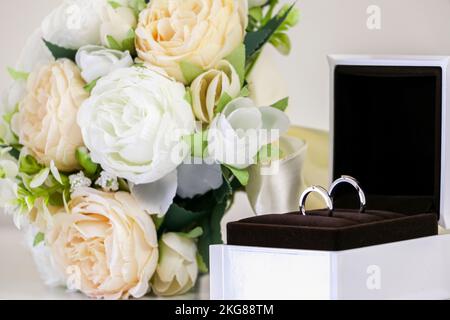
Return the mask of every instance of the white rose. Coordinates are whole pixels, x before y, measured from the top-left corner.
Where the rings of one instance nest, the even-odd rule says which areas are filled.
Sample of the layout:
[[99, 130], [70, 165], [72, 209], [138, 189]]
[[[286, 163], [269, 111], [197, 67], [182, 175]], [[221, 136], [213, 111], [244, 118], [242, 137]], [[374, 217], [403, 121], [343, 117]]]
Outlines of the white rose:
[[164, 68], [169, 75], [186, 84], [180, 65], [184, 61], [198, 66], [206, 70], [212, 68], [222, 59], [228, 55], [243, 42], [248, 19], [248, 9], [247, 0], [152, 0], [148, 8], [141, 12], [136, 33], [136, 46], [139, 58], [153, 65]]
[[64, 276], [57, 267], [53, 256], [50, 247], [46, 243], [44, 233], [44, 239], [39, 243], [35, 245], [35, 239], [37, 234], [41, 231], [32, 224], [27, 224], [25, 228], [25, 236], [26, 242], [32, 254], [32, 256], [41, 278], [44, 281], [45, 285], [53, 287], [57, 286], [64, 285]]
[[192, 288], [196, 282], [198, 274], [198, 267], [196, 258], [197, 248], [195, 240], [184, 237], [175, 233], [165, 233], [160, 240], [160, 260], [154, 276], [152, 280], [152, 288], [155, 294], [162, 296], [171, 296], [184, 294]]
[[198, 120], [203, 122], [210, 123], [213, 119], [215, 115], [215, 108], [224, 94], [226, 94], [233, 99], [239, 95], [241, 87], [240, 78], [233, 66], [227, 60], [221, 60], [214, 68], [198, 76], [192, 83], [190, 88], [192, 96], [193, 111]]
[[66, 59], [61, 59], [50, 64], [44, 65], [30, 74], [27, 85], [27, 94], [20, 104], [19, 109], [12, 122], [14, 131], [18, 134], [20, 143], [28, 148], [39, 161], [48, 166], [53, 161], [58, 169], [64, 171], [71, 171], [80, 168], [75, 156], [76, 149], [83, 145], [81, 132], [76, 122], [78, 108], [89, 95], [84, 89], [85, 83], [81, 77], [80, 71], [74, 63]]
[[193, 133], [195, 126], [195, 122], [190, 105], [184, 98], [185, 94], [184, 86], [146, 68], [133, 67], [118, 70], [103, 78], [98, 81], [89, 98], [80, 109], [78, 116], [78, 122], [81, 127], [85, 144], [90, 149], [92, 160], [100, 164], [105, 171], [116, 176], [124, 178], [135, 184], [143, 184], [157, 181], [176, 169], [188, 154], [188, 146], [183, 141], [183, 136]]
[[43, 64], [47, 64], [55, 61], [54, 57], [43, 41], [43, 33], [42, 28], [37, 28], [27, 40], [20, 54], [17, 62], [15, 66], [16, 69], [23, 72], [31, 72], [38, 66]]
[[42, 24], [42, 28], [44, 39], [65, 48], [76, 49], [88, 44], [95, 45], [101, 44], [100, 29], [102, 21], [101, 14], [106, 7], [110, 6], [106, 0], [64, 0], [62, 4], [57, 8], [48, 16], [44, 20]]
[[124, 52], [105, 48], [100, 46], [88, 45], [89, 46], [84, 46], [79, 49], [76, 56], [76, 62], [82, 71], [81, 75], [86, 82], [89, 83], [102, 77], [107, 75], [113, 71], [122, 68], [133, 66], [133, 60], [129, 52]]
[[81, 188], [72, 194], [72, 198], [68, 205], [69, 212], [54, 215], [54, 227], [46, 234], [46, 240], [52, 251], [53, 256], [60, 271], [65, 274], [69, 288], [79, 290], [90, 297], [112, 299], [127, 298], [131, 295], [136, 298], [144, 296], [149, 290], [149, 282], [155, 271], [158, 260], [157, 236], [154, 224], [150, 216], [140, 209], [135, 200], [129, 193], [122, 192], [112, 193], [105, 193], [89, 188]]
[[248, 98], [238, 98], [229, 103], [224, 109], [222, 113], [217, 116], [212, 123], [208, 132], [208, 153], [210, 157], [221, 163], [240, 169], [246, 168], [252, 164], [256, 163], [256, 155], [263, 146], [278, 140], [280, 136], [288, 130], [290, 124], [289, 119], [282, 111], [272, 107], [256, 107], [253, 101]]
[[210, 164], [200, 158], [192, 158], [190, 163], [184, 163], [179, 166], [177, 170], [178, 178], [177, 195], [183, 198], [187, 198], [191, 199], [198, 195], [202, 195], [208, 192], [208, 191], [217, 189], [223, 184], [223, 177], [220, 164], [214, 163]]
[[127, 7], [122, 6], [115, 9], [111, 6], [106, 6], [103, 10], [101, 15], [102, 19], [100, 30], [101, 41], [104, 46], [109, 46], [108, 36], [113, 37], [120, 45], [125, 39], [129, 38], [130, 30], [133, 30], [136, 26], [137, 22], [135, 14], [133, 10]]

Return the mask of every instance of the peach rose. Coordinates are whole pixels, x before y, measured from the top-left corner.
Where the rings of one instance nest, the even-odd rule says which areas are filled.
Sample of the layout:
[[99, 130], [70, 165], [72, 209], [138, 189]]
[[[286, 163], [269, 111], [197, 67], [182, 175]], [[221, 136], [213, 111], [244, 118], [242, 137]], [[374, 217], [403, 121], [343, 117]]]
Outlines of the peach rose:
[[243, 42], [248, 19], [248, 7], [247, 0], [152, 0], [148, 8], [141, 12], [136, 33], [136, 46], [139, 57], [143, 60], [151, 64], [165, 69], [168, 74], [181, 82], [186, 83], [180, 65], [184, 61], [204, 69], [209, 69], [213, 67], [222, 59], [228, 55]]
[[66, 274], [66, 279], [69, 288], [79, 290], [90, 297], [110, 299], [128, 298], [130, 296], [137, 298], [144, 296], [149, 290], [149, 282], [156, 269], [158, 260], [158, 246], [156, 229], [151, 217], [140, 209], [134, 198], [127, 192], [107, 193], [88, 188], [79, 188], [72, 195], [71, 200], [68, 204], [68, 212], [55, 215], [53, 227], [46, 236], [49, 245], [58, 268]]
[[40, 162], [48, 166], [52, 160], [58, 169], [64, 171], [72, 171], [79, 168], [75, 155], [76, 149], [83, 145], [81, 131], [76, 122], [78, 109], [84, 100], [88, 98], [88, 94], [84, 89], [85, 83], [81, 77], [80, 71], [74, 63], [66, 59], [62, 59], [55, 62], [44, 65], [30, 74], [27, 85], [27, 94], [20, 104], [19, 109], [13, 120], [13, 130], [19, 135], [19, 142], [28, 148]]

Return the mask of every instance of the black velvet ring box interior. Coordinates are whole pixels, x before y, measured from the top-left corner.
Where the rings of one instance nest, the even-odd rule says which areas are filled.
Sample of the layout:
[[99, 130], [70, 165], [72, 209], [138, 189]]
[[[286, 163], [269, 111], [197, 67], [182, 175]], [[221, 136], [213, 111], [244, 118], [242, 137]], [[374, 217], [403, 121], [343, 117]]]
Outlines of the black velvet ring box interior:
[[441, 159], [442, 69], [437, 67], [410, 67], [337, 65], [334, 70], [332, 114], [331, 148], [332, 174], [334, 180], [344, 174], [357, 178], [367, 197], [367, 209], [364, 214], [350, 208], [358, 208], [358, 198], [352, 186], [341, 185], [335, 197], [335, 210], [330, 218], [328, 210], [309, 211], [306, 216], [298, 212], [257, 216], [227, 224], [227, 243], [235, 245], [337, 251], [437, 235], [440, 205]]

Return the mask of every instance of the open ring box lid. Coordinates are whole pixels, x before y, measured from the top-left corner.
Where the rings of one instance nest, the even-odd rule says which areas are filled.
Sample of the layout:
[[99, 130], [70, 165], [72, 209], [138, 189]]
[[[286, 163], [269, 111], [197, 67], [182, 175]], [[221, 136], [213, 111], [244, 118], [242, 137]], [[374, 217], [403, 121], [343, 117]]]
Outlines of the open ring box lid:
[[331, 71], [331, 123], [330, 127], [332, 180], [346, 174], [357, 178], [367, 197], [367, 213], [372, 216], [387, 215], [384, 219], [375, 221], [367, 215], [358, 216], [356, 210], [351, 217], [341, 216], [357, 206], [357, 195], [352, 187], [342, 185], [335, 197], [335, 217], [315, 217], [325, 215], [325, 211], [311, 212], [309, 216], [303, 216], [297, 212], [280, 215], [258, 216], [227, 224], [228, 245], [233, 245], [335, 251], [345, 250], [436, 235], [439, 221], [443, 227], [450, 225], [449, 207], [450, 197], [445, 181], [450, 181], [450, 138], [446, 123], [450, 123], [447, 97], [448, 57], [412, 57], [330, 56]]

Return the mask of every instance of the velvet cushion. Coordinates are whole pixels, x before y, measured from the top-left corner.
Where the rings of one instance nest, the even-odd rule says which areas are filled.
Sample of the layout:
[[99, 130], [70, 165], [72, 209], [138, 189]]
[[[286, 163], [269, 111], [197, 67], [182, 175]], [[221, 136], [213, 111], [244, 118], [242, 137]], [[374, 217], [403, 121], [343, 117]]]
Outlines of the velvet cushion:
[[368, 211], [364, 213], [354, 210], [335, 210], [332, 217], [327, 210], [318, 210], [309, 212], [305, 216], [298, 213], [277, 214], [256, 216], [227, 224], [227, 244], [234, 245], [302, 249], [336, 251], [356, 248], [423, 237], [436, 235], [438, 230], [437, 215], [428, 213], [413, 215], [405, 215], [397, 213], [380, 211]]

